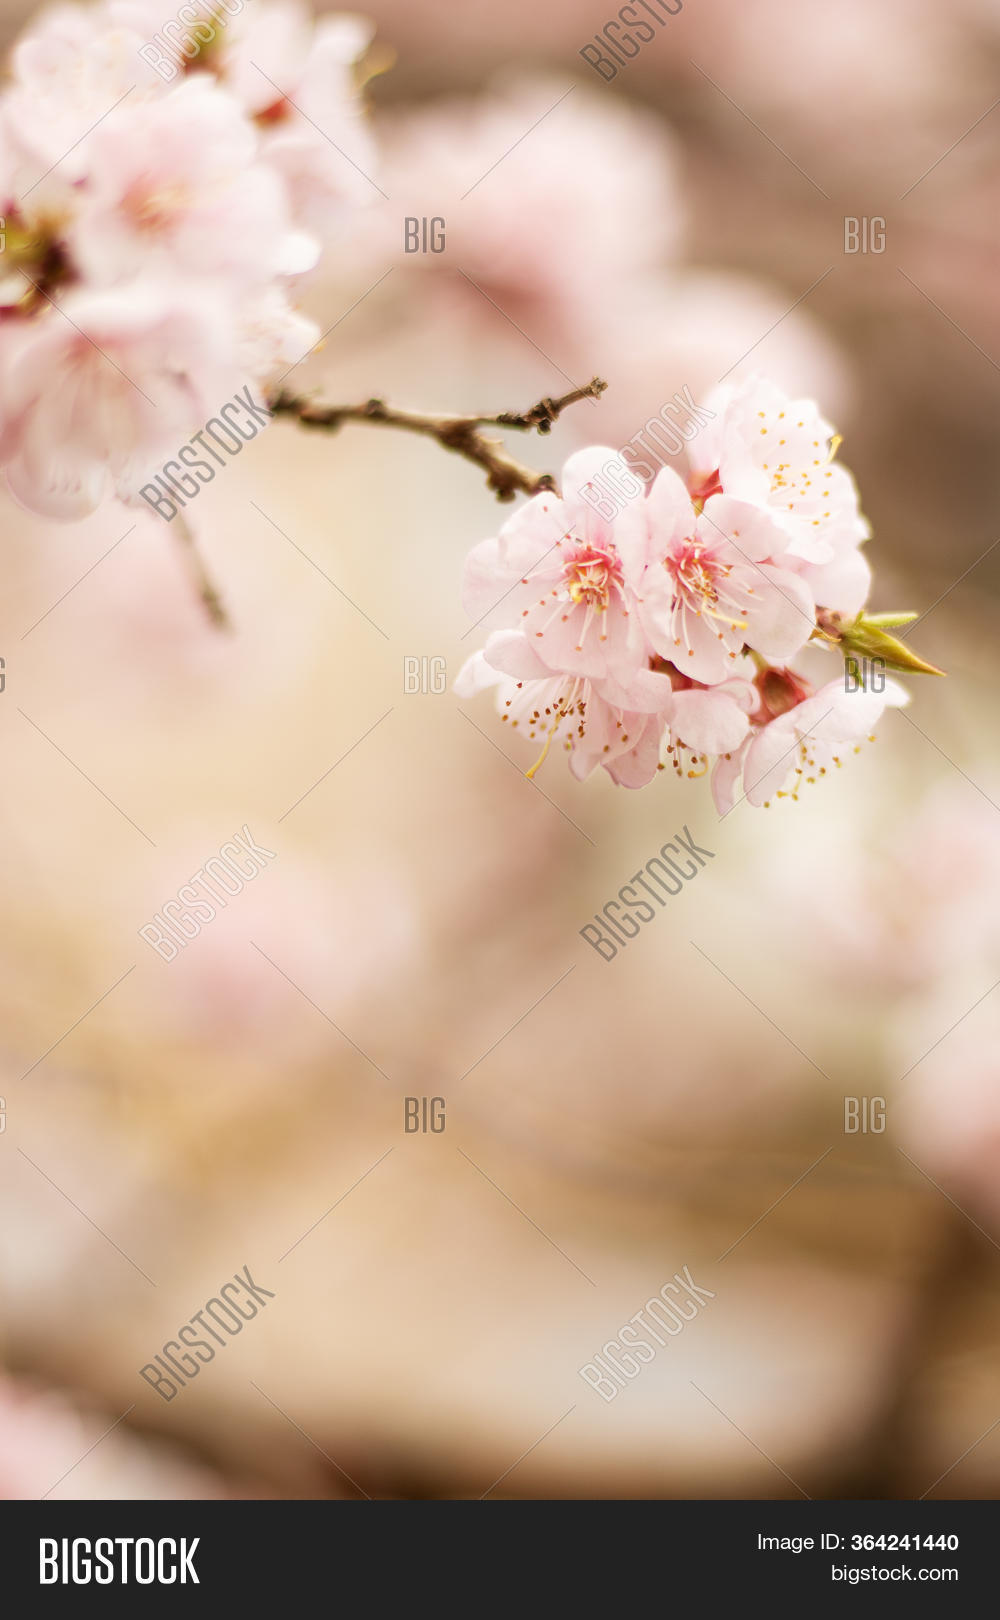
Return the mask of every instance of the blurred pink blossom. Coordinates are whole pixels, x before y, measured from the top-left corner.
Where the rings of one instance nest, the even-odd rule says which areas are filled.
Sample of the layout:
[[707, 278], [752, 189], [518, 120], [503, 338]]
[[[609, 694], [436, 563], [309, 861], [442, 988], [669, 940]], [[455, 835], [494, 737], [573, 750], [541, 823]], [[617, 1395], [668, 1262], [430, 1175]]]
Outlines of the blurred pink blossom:
[[[387, 115], [379, 128], [385, 186], [392, 200], [371, 210], [362, 224], [373, 269], [395, 261], [426, 282], [425, 298], [454, 319], [463, 315], [470, 328], [503, 328], [508, 337], [512, 321], [545, 350], [575, 342], [597, 312], [626, 299], [638, 276], [674, 258], [684, 226], [672, 139], [665, 125], [652, 114], [582, 85], [538, 76], [509, 79], [481, 95], [437, 99], [426, 108]], [[404, 218], [444, 218], [444, 251], [405, 252]]]
[[106, 1413], [87, 1412], [68, 1395], [10, 1379], [0, 1373], [0, 1499], [109, 1500], [176, 1500], [215, 1499], [245, 1493], [228, 1487], [223, 1480], [175, 1448], [115, 1426]]
[[[35, 22], [13, 52], [13, 82], [0, 99], [0, 199], [5, 229], [4, 275], [0, 284], [0, 459], [14, 495], [26, 506], [54, 519], [79, 518], [96, 509], [109, 489], [128, 501], [242, 383], [261, 392], [314, 345], [320, 330], [293, 311], [294, 284], [315, 265], [322, 244], [377, 187], [370, 174], [374, 156], [352, 70], [372, 31], [357, 19], [326, 19], [316, 30], [301, 7], [258, 0], [248, 13], [193, 25], [187, 54], [172, 60], [153, 42], [164, 19], [152, 0], [102, 0], [88, 7], [63, 6]], [[281, 77], [275, 81], [254, 62], [260, 57]]]

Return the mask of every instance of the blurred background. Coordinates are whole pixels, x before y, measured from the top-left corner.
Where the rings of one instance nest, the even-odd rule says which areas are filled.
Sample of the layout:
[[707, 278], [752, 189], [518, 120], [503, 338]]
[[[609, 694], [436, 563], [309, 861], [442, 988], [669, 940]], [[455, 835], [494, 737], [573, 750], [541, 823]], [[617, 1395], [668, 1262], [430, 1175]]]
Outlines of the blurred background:
[[[278, 421], [199, 498], [190, 520], [234, 622], [228, 634], [206, 624], [172, 528], [118, 508], [57, 528], [3, 500], [0, 1005], [0, 1496], [996, 1496], [1000, 1482], [1000, 818], [994, 613], [1000, 573], [1000, 3], [897, 0], [689, 0], [607, 78], [579, 54], [616, 15], [604, 1], [373, 3], [372, 115], [382, 159], [370, 207], [308, 294], [327, 341], [294, 380], [342, 403], [379, 395], [415, 409], [514, 411], [601, 374], [607, 395], [573, 407], [550, 438], [508, 436], [518, 459], [553, 473], [572, 447], [628, 440], [674, 393], [757, 372], [817, 401], [838, 426], [872, 526], [873, 608], [918, 611], [912, 644], [949, 677], [910, 682], [914, 698], [836, 778], [766, 814], [743, 803], [720, 822], [706, 783], [661, 779], [639, 794], [573, 780], [555, 754], [537, 779], [486, 697], [459, 704], [449, 684], [484, 634], [462, 616], [463, 555], [503, 519], [476, 469], [423, 441], [363, 426], [320, 437]], [[578, 930], [684, 825], [715, 858], [608, 964]], [[244, 825], [276, 858], [169, 963], [138, 932]], [[243, 1265], [275, 1297], [169, 1401], [138, 1374]], [[607, 1401], [578, 1372], [684, 1266], [713, 1299]], [[405, 252], [405, 219], [444, 219], [444, 251]], [[443, 1131], [403, 1129], [411, 1098], [444, 1098]], [[32, 9], [3, 0], [5, 45]]]

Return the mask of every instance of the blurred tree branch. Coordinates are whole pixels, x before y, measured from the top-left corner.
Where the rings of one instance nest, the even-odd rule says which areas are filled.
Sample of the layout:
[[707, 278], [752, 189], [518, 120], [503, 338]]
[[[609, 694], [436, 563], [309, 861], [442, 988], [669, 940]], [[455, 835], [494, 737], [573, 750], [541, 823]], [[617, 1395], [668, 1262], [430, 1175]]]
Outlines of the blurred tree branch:
[[865, 1435], [853, 1457], [830, 1488], [830, 1496], [859, 1500], [896, 1500], [908, 1498], [912, 1486], [911, 1474], [921, 1443], [919, 1415], [926, 1407], [934, 1367], [946, 1350], [957, 1305], [975, 1291], [989, 1265], [982, 1242], [965, 1214], [948, 1212], [928, 1246], [926, 1260], [885, 1369], [882, 1398]]

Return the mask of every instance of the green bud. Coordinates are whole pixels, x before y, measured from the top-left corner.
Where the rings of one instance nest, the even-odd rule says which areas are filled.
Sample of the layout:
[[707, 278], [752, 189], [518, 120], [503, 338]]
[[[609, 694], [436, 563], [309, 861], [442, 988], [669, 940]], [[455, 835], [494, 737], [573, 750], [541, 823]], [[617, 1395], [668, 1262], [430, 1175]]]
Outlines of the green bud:
[[911, 622], [915, 614], [888, 614], [867, 616], [862, 612], [852, 624], [841, 629], [840, 644], [845, 656], [852, 654], [866, 658], [880, 660], [887, 670], [902, 673], [920, 673], [943, 675], [943, 671], [917, 656], [905, 643], [889, 633], [885, 626]]

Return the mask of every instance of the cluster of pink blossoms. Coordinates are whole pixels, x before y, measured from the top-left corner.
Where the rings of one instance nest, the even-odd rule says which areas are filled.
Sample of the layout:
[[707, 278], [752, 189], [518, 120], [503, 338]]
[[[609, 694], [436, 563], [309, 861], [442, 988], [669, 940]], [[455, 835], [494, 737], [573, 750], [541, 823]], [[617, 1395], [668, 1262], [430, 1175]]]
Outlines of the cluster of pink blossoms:
[[562, 494], [539, 493], [467, 559], [463, 603], [475, 620], [498, 614], [503, 621], [461, 671], [454, 689], [462, 697], [496, 685], [502, 718], [542, 744], [542, 759], [556, 739], [569, 751], [572, 772], [583, 779], [601, 764], [620, 786], [641, 787], [670, 764], [681, 775], [702, 776], [711, 768], [714, 799], [722, 814], [743, 795], [757, 806], [789, 793], [840, 765], [842, 753], [867, 738], [886, 704], [902, 704], [907, 696], [893, 681], [847, 683], [843, 673], [817, 689], [790, 664], [816, 633], [819, 609], [853, 618], [864, 604], [871, 576], [859, 546], [869, 533], [850, 474], [833, 459], [838, 440], [813, 401], [788, 399], [775, 385], [755, 378], [710, 400], [713, 416], [692, 443], [689, 481], [667, 466], [644, 489], [613, 450], [598, 447], [572, 455], [562, 473]]
[[129, 501], [154, 469], [247, 383], [257, 396], [312, 349], [320, 332], [291, 302], [295, 285], [315, 264], [355, 204], [373, 192], [371, 145], [353, 67], [368, 46], [370, 30], [356, 18], [328, 18], [316, 26], [296, 4], [222, 4], [201, 0], [181, 11], [198, 19], [182, 31], [173, 58], [151, 42], [171, 16], [164, 0], [104, 0], [96, 6], [62, 6], [42, 16], [12, 52], [12, 82], [0, 99], [0, 206], [5, 234], [0, 262], [0, 463], [14, 496], [34, 511], [66, 520], [94, 511], [108, 490]]

